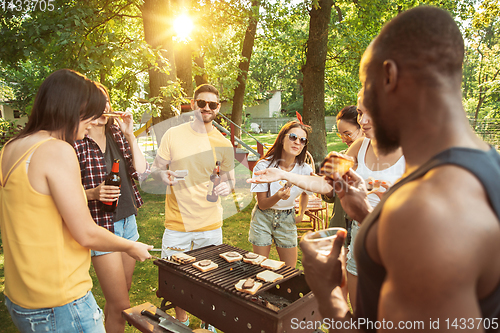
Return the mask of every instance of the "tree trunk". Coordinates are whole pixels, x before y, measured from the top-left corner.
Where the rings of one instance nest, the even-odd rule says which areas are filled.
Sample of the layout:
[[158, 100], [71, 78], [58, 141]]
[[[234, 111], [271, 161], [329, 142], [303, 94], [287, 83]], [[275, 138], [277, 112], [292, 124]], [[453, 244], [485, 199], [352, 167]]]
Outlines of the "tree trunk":
[[[258, 20], [260, 4], [260, 0], [252, 0], [252, 12], [249, 19], [249, 24], [245, 34], [242, 50], [242, 60], [239, 64], [239, 74], [237, 78], [238, 85], [234, 91], [232, 110], [231, 119], [236, 125], [241, 126], [242, 122], [242, 118], [243, 106], [246, 84], [248, 71], [253, 48]], [[241, 132], [239, 128], [235, 128], [235, 132], [234, 135], [239, 138], [241, 137]]]
[[[191, 45], [192, 43], [188, 41], [184, 42], [180, 41], [182, 42], [175, 43], [175, 62], [177, 78], [180, 80], [181, 86], [184, 92], [189, 99], [193, 97], [194, 90], [193, 86], [192, 69], [192, 49]], [[174, 0], [178, 6], [186, 8], [191, 8], [191, 0]]]
[[[141, 10], [142, 10], [145, 40], [153, 48], [161, 48], [163, 57], [168, 60], [168, 64], [159, 62], [158, 67], [168, 68], [168, 74], [163, 72], [152, 66], [148, 69], [149, 75], [149, 98], [160, 96], [160, 88], [167, 86], [169, 81], [176, 81], [176, 74], [173, 43], [172, 38], [173, 34], [171, 25], [172, 19], [170, 16], [171, 11], [169, 0], [145, 0]], [[176, 115], [171, 108], [171, 98], [162, 98], [159, 104], [161, 111], [159, 117], [153, 117], [154, 131], [159, 144], [164, 133], [167, 129], [166, 120]]]
[[304, 123], [310, 125], [312, 129], [308, 146], [308, 150], [314, 158], [316, 164], [321, 163], [327, 153], [326, 138], [325, 113], [325, 106], [324, 102], [325, 90], [324, 78], [325, 76], [325, 65], [327, 53], [328, 32], [333, 0], [320, 0], [318, 7], [310, 9], [310, 22], [309, 35], [307, 43], [306, 62], [302, 69], [304, 77], [303, 82], [303, 94], [304, 98], [303, 107], [303, 117]]
[[[487, 93], [489, 89], [487, 86], [483, 86], [484, 83], [488, 82], [488, 75], [486, 74], [484, 78], [483, 82], [481, 82], [481, 75], [479, 75], [479, 77], [478, 81], [480, 85], [480, 87], [478, 99], [478, 103], [476, 107], [473, 126], [474, 130], [476, 129], [478, 118], [479, 112], [481, 108], [482, 104], [487, 96]], [[491, 82], [495, 81], [497, 76], [500, 72], [499, 68], [496, 73], [494, 75], [492, 80], [490, 80]]]
[[[195, 76], [196, 87], [202, 84], [208, 83], [208, 75], [205, 73], [201, 73]], [[195, 56], [194, 62], [195, 62], [200, 69], [204, 70], [204, 55], [197, 55], [199, 56]]]
[[188, 43], [184, 43], [176, 43], [175, 52], [175, 60], [177, 77], [181, 82], [181, 86], [185, 93], [188, 98], [192, 98], [194, 90], [193, 86], [192, 73], [192, 52], [191, 47]]

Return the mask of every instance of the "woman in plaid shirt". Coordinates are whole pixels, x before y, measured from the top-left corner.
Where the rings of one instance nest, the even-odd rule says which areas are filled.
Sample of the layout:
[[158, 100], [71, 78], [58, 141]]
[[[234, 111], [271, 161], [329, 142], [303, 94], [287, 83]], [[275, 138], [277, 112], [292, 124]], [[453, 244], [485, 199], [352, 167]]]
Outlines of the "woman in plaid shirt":
[[[117, 125], [115, 123], [115, 117], [100, 116], [97, 120], [97, 125], [93, 126], [83, 140], [75, 142], [75, 149], [77, 153], [80, 165], [82, 182], [86, 192], [89, 209], [96, 223], [121, 237], [134, 241], [139, 238], [135, 216], [139, 207], [143, 204], [135, 182], [139, 177], [146, 176], [149, 171], [149, 166], [137, 143], [133, 130], [133, 116], [127, 112], [114, 112], [120, 117], [116, 117]], [[131, 286], [132, 277], [135, 266], [135, 260], [125, 253], [92, 251], [92, 262], [107, 302], [104, 309], [106, 332], [124, 332], [125, 322], [121, 315], [121, 311], [130, 307], [128, 292]], [[119, 174], [122, 180], [121, 187], [104, 185], [104, 181], [111, 168], [114, 159], [120, 159], [120, 167]], [[117, 200], [118, 204], [115, 212], [101, 212], [102, 201], [108, 202]], [[113, 112], [110, 105], [108, 92], [104, 86], [99, 85], [107, 100], [105, 113]]]

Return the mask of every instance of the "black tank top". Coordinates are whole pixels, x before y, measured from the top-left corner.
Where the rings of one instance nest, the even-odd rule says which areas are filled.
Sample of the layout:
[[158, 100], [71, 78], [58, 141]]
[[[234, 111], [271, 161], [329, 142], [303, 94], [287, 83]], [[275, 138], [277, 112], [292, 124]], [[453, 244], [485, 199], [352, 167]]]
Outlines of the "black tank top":
[[[362, 226], [357, 235], [354, 252], [358, 269], [358, 291], [356, 317], [368, 319], [374, 323], [377, 319], [379, 298], [381, 288], [386, 276], [385, 268], [371, 260], [365, 248], [365, 242], [368, 230], [377, 221], [383, 206], [389, 196], [402, 186], [425, 175], [431, 169], [441, 165], [450, 164], [459, 166], [467, 170], [476, 176], [482, 184], [487, 194], [490, 203], [500, 223], [500, 156], [496, 150], [492, 148], [487, 152], [479, 150], [459, 147], [455, 147], [442, 152], [437, 155], [406, 177], [397, 183], [390, 189], [370, 215], [363, 221]], [[483, 318], [498, 318], [500, 314], [500, 284], [487, 298], [480, 300], [479, 304]], [[371, 327], [365, 327], [368, 331]], [[489, 331], [500, 331], [490, 329]]]

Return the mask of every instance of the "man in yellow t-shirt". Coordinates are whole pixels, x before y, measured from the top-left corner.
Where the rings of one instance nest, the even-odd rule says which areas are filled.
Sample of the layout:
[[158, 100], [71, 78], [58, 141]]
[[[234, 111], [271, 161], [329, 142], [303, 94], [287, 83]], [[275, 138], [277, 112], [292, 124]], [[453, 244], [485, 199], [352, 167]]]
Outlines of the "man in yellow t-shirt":
[[[220, 110], [219, 93], [216, 88], [206, 83], [196, 88], [191, 106], [194, 111], [194, 117], [193, 121], [171, 128], [163, 135], [152, 169], [152, 174], [155, 179], [161, 179], [167, 186], [165, 206], [165, 230], [162, 242], [162, 257], [168, 257], [177, 252], [182, 252], [210, 245], [222, 245], [222, 206], [219, 197], [216, 202], [211, 202], [206, 199], [210, 183], [210, 177], [216, 166], [216, 161], [220, 162], [221, 183], [214, 188], [214, 195], [225, 196], [230, 193], [235, 181], [234, 172], [234, 156], [232, 144], [211, 124]], [[176, 307], [176, 317], [185, 323], [187, 315], [182, 309]], [[179, 170], [187, 170], [189, 174], [182, 180], [175, 179], [175, 172]]]

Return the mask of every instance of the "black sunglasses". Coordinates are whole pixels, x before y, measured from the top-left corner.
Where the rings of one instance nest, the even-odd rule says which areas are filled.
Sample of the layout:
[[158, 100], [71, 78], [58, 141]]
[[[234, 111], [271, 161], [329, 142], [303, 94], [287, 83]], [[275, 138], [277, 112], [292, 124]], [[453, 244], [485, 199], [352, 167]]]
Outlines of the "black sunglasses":
[[294, 133], [289, 133], [287, 135], [290, 141], [295, 142], [298, 138], [300, 142], [300, 144], [305, 146], [308, 142], [308, 139], [305, 137], [300, 137], [300, 138]]
[[199, 108], [204, 108], [207, 104], [208, 102], [208, 105], [211, 110], [216, 110], [219, 105], [219, 103], [217, 102], [201, 100], [196, 100], [196, 104], [197, 104]]

